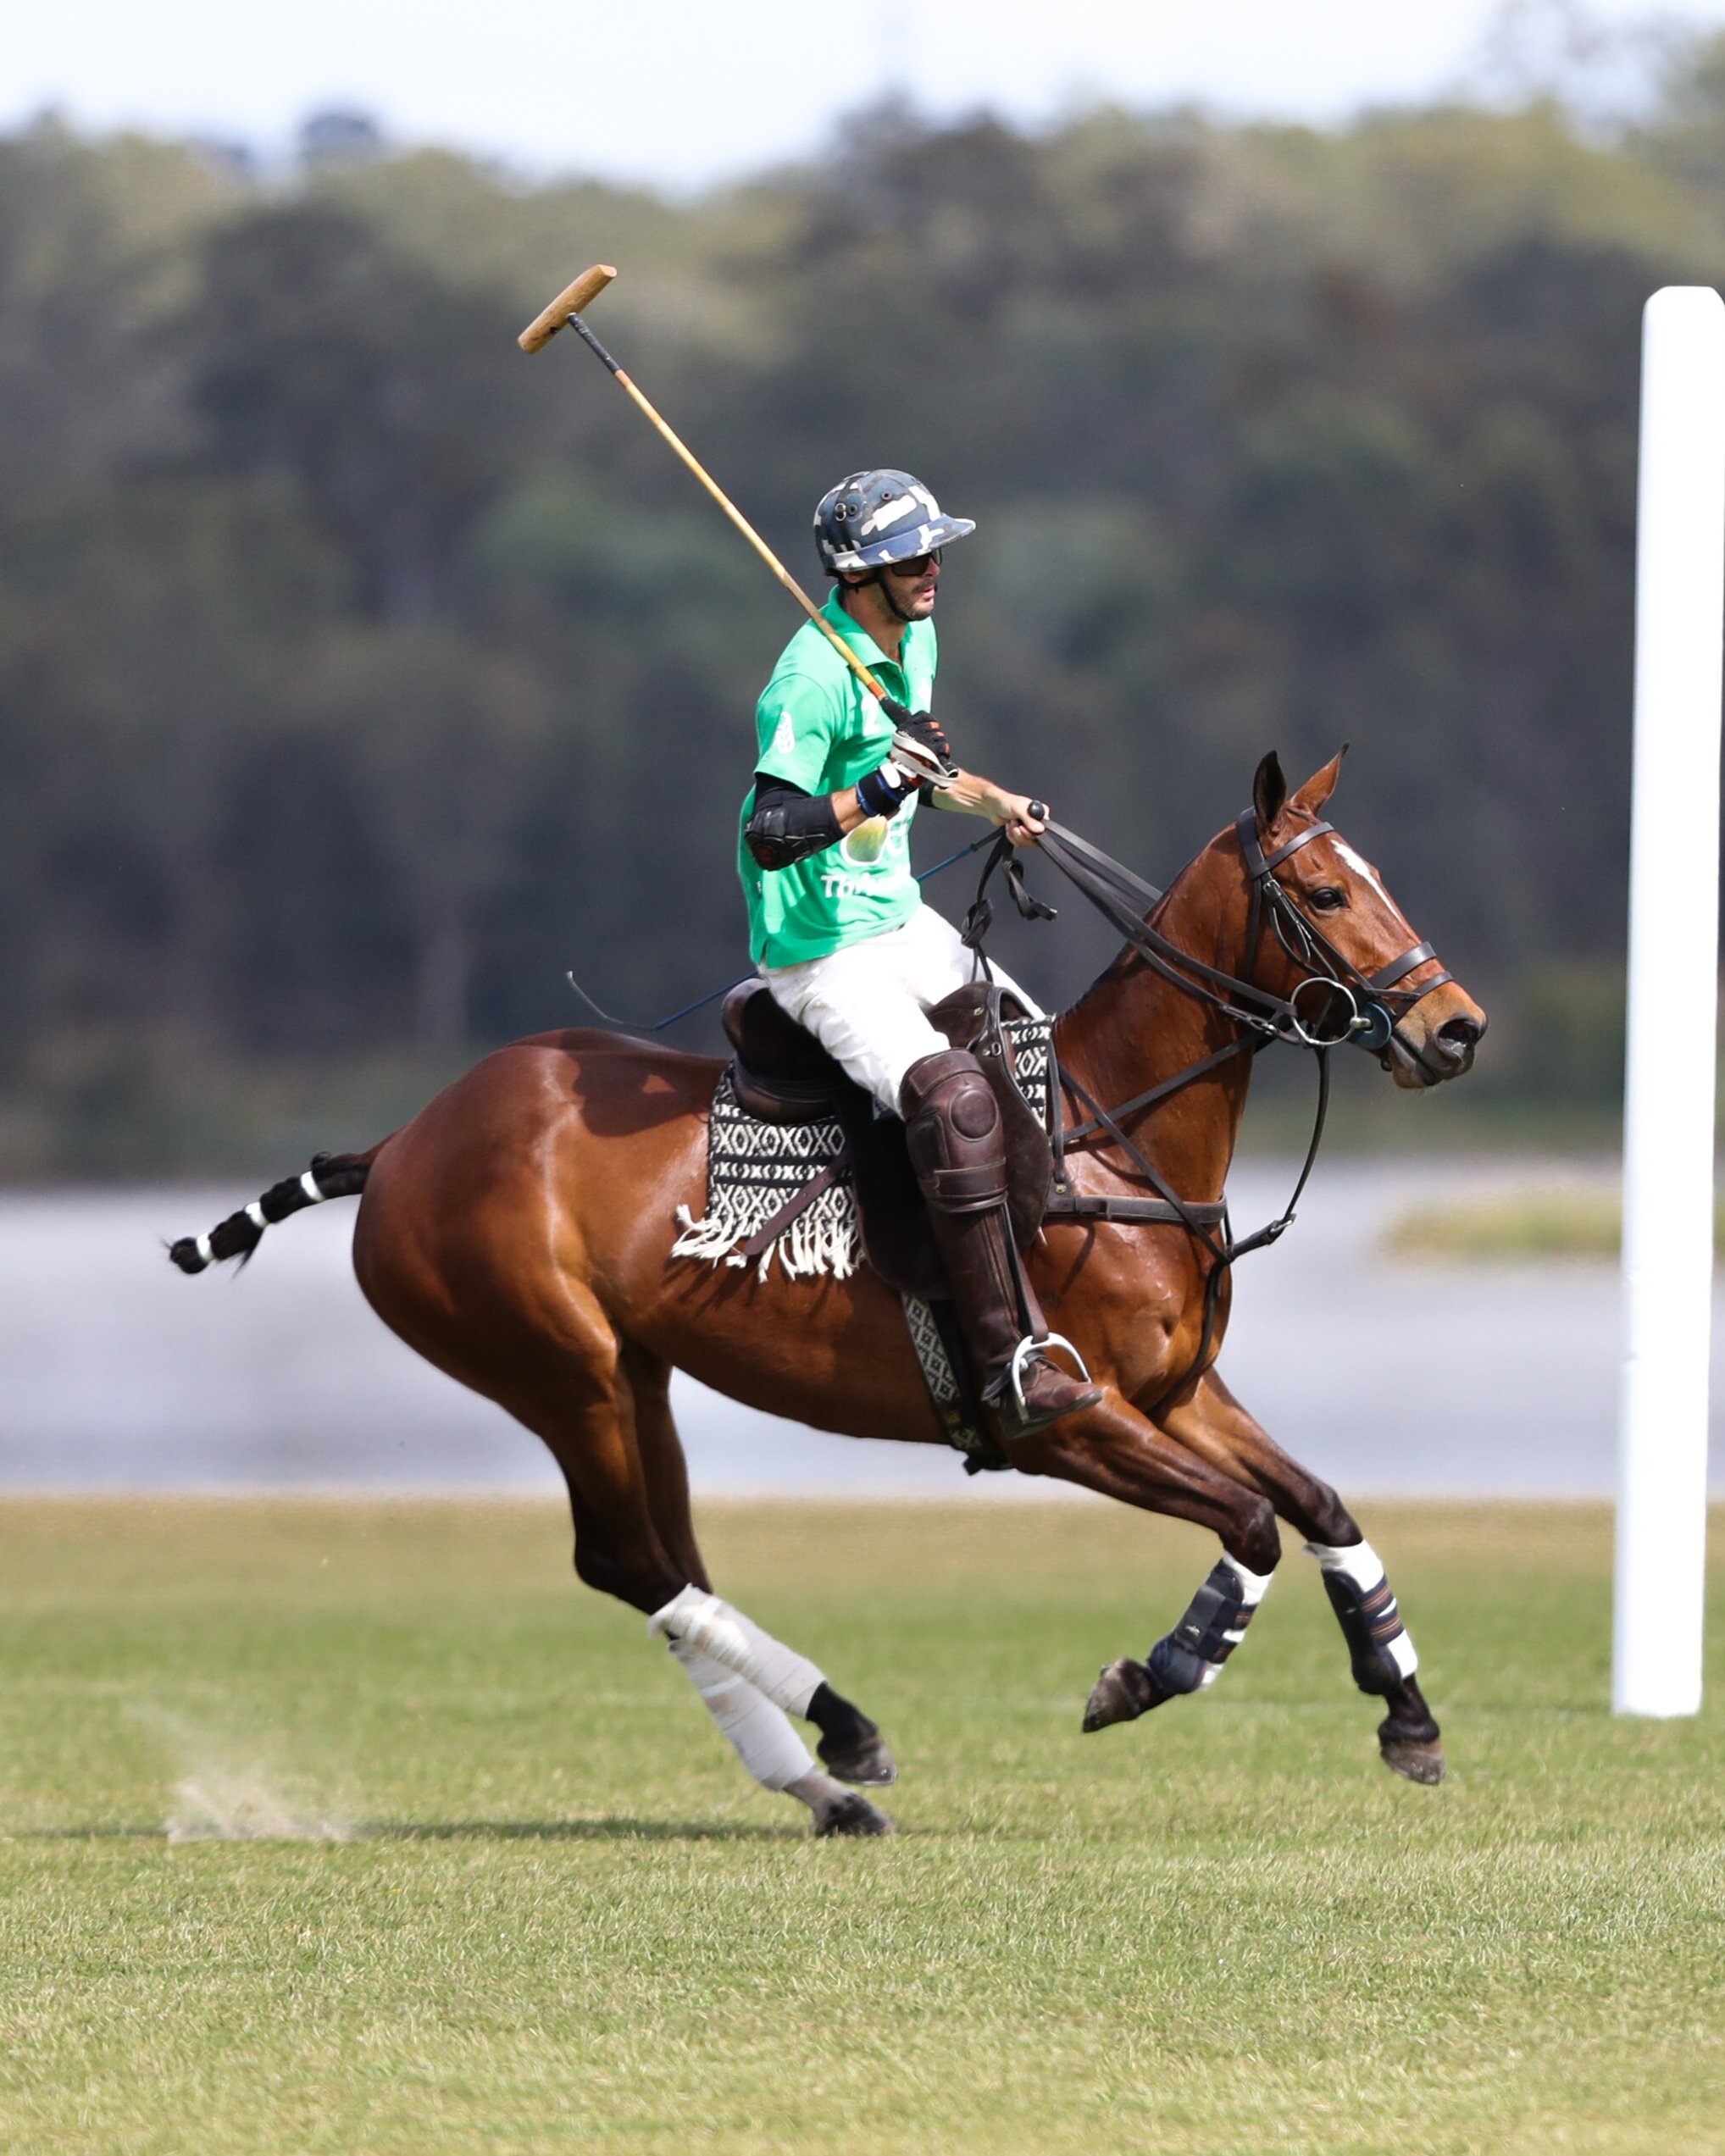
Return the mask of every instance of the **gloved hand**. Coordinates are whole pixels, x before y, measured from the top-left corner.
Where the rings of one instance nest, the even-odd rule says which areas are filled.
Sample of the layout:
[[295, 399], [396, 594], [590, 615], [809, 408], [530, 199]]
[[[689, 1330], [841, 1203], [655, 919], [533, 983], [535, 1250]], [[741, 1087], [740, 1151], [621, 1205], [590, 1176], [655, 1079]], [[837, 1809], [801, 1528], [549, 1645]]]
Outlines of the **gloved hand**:
[[954, 781], [959, 772], [947, 739], [939, 723], [926, 712], [914, 712], [892, 699], [885, 699], [882, 706], [896, 727], [890, 758], [908, 779], [938, 789]]
[[905, 801], [918, 791], [920, 782], [906, 775], [890, 755], [856, 783], [856, 795], [865, 815], [892, 818]]

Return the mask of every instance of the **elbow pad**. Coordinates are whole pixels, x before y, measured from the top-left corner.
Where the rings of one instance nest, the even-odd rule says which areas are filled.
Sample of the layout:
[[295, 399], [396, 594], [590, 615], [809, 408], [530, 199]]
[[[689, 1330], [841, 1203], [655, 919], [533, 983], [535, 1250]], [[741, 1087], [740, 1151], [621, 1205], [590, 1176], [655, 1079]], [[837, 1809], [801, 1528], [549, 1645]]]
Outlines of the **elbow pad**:
[[771, 871], [787, 867], [824, 851], [838, 841], [841, 834], [829, 795], [813, 797], [786, 793], [756, 807], [745, 828], [744, 837], [752, 856], [762, 868]]

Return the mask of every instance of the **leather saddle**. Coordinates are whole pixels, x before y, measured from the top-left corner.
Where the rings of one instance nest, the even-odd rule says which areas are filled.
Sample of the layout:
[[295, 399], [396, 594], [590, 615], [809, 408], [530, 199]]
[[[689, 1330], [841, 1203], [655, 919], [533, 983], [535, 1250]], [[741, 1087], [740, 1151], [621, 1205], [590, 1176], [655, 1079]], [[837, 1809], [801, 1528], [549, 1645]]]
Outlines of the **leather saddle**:
[[[948, 1292], [899, 1117], [879, 1112], [872, 1096], [853, 1082], [813, 1036], [785, 1013], [761, 982], [746, 982], [729, 993], [722, 1009], [724, 1027], [735, 1052], [729, 1069], [735, 1096], [745, 1111], [772, 1124], [837, 1121], [846, 1140], [834, 1170], [849, 1175], [856, 1189], [864, 1253], [874, 1269], [896, 1291], [938, 1300]], [[1021, 1251], [1034, 1241], [1047, 1209], [1053, 1172], [1052, 1150], [1040, 1122], [1013, 1081], [1012, 1044], [1001, 1020], [1029, 1015], [1014, 998], [991, 983], [976, 981], [928, 1009], [929, 1020], [953, 1046], [975, 1053], [1000, 1105], [1005, 1135], [1012, 1231]]]

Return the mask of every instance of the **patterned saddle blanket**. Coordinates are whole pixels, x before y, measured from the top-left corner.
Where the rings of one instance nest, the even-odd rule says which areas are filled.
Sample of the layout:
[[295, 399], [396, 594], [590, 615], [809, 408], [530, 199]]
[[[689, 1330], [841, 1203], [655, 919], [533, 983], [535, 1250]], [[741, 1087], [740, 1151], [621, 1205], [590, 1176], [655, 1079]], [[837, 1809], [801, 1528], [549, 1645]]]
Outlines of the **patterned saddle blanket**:
[[[749, 1113], [738, 1101], [729, 1067], [721, 1076], [710, 1111], [707, 1211], [697, 1222], [686, 1206], [677, 1209], [681, 1233], [670, 1255], [740, 1267], [752, 1262], [764, 1282], [776, 1261], [788, 1279], [824, 1273], [846, 1279], [865, 1261], [855, 1186], [842, 1166], [846, 1138], [837, 1119], [787, 1124], [768, 1122]], [[1040, 1125], [1047, 1128], [1047, 1071], [1051, 1019], [1003, 1020], [1002, 1029], [1011, 1043], [1013, 1079]]]

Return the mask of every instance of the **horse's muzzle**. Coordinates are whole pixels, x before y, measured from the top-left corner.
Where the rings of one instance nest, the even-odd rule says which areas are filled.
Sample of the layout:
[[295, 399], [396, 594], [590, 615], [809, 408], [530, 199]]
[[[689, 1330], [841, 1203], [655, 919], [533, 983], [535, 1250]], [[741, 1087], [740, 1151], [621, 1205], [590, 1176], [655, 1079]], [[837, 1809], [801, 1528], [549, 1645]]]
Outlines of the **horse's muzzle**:
[[1393, 1074], [1398, 1084], [1406, 1088], [1428, 1088], [1466, 1074], [1473, 1065], [1478, 1045], [1486, 1033], [1488, 1022], [1484, 1012], [1474, 1006], [1453, 1016], [1430, 1029], [1421, 1040], [1412, 1039], [1405, 1025], [1396, 1028], [1390, 1046]]

